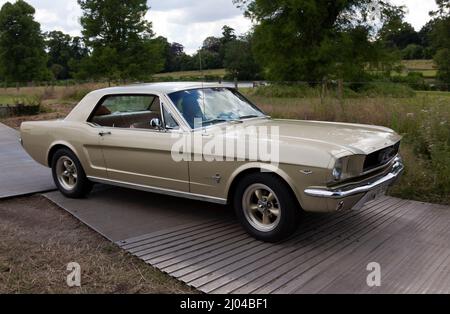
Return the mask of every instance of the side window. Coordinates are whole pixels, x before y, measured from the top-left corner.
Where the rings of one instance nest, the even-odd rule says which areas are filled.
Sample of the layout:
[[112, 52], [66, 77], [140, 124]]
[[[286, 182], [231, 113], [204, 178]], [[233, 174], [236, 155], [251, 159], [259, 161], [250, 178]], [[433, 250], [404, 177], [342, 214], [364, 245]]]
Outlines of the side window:
[[98, 106], [90, 122], [103, 127], [125, 128], [146, 129], [154, 129], [151, 125], [152, 119], [156, 118], [162, 120], [160, 101], [159, 97], [151, 95], [133, 95], [131, 96], [125, 95], [123, 96], [109, 96]]

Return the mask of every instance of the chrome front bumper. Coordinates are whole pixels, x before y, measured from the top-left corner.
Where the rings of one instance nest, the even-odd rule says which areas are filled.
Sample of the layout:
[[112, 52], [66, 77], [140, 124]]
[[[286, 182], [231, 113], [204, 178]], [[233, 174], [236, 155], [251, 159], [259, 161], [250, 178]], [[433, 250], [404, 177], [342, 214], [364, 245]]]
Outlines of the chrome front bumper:
[[323, 198], [328, 199], [341, 199], [355, 195], [368, 193], [381, 187], [385, 187], [393, 185], [397, 180], [400, 176], [404, 170], [404, 166], [401, 158], [397, 157], [394, 161], [392, 168], [389, 174], [373, 182], [368, 183], [357, 187], [346, 190], [317, 189], [313, 188], [309, 188], [304, 191], [306, 195], [313, 197]]

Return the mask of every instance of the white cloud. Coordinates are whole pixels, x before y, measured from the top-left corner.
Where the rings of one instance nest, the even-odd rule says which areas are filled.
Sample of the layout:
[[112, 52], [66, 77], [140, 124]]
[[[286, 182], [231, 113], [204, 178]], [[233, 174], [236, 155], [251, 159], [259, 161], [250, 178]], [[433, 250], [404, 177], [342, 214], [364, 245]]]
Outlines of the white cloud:
[[41, 9], [37, 8], [36, 10], [35, 19], [39, 21], [44, 21], [47, 23], [58, 23], [59, 21], [59, 17], [57, 13], [55, 12], [50, 11], [46, 9]]
[[[153, 22], [154, 31], [158, 34], [169, 38], [169, 41], [178, 42], [184, 45], [187, 53], [193, 53], [201, 46], [204, 39], [209, 36], [216, 36], [220, 35], [224, 25], [228, 25], [234, 28], [239, 35], [248, 32], [251, 27], [251, 22], [243, 16], [241, 12], [233, 7], [234, 14], [205, 14], [213, 11], [211, 6], [206, 6], [200, 11], [196, 11], [195, 6], [182, 9], [175, 9], [163, 11], [151, 10], [146, 17]], [[195, 10], [196, 15], [192, 14]]]
[[436, 10], [437, 6], [435, 0], [392, 0], [392, 3], [396, 5], [403, 5], [407, 8], [406, 21], [409, 22], [418, 32], [430, 19], [429, 12]]

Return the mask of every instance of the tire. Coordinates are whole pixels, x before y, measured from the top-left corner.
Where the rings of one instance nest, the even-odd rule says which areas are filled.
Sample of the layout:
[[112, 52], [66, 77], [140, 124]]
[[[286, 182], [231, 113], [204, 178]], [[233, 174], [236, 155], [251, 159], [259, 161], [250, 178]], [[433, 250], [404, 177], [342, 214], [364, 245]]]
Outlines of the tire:
[[64, 148], [57, 151], [52, 158], [52, 173], [55, 184], [59, 190], [65, 197], [77, 199], [86, 197], [91, 191], [93, 187], [93, 183], [88, 180], [81, 164], [76, 155], [69, 149]]
[[275, 243], [285, 239], [293, 234], [298, 226], [301, 211], [297, 201], [290, 188], [282, 179], [273, 174], [259, 173], [255, 173], [244, 177], [237, 185], [235, 190], [233, 203], [236, 214], [240, 222], [246, 231], [255, 238], [262, 241]]

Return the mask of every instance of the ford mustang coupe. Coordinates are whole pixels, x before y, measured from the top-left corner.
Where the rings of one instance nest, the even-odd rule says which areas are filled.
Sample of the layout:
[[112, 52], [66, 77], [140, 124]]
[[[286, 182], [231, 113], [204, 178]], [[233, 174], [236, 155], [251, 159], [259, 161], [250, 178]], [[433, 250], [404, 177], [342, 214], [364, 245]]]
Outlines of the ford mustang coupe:
[[[404, 167], [399, 152], [401, 137], [390, 129], [376, 126], [310, 121], [278, 120], [270, 118], [236, 90], [219, 84], [183, 83], [161, 83], [109, 88], [90, 92], [63, 121], [27, 122], [21, 125], [21, 142], [27, 152], [38, 162], [52, 169], [55, 184], [66, 197], [75, 198], [87, 197], [94, 183], [100, 183], [222, 204], [232, 204], [242, 225], [249, 234], [263, 241], [276, 242], [288, 237], [298, 228], [301, 211], [314, 212], [333, 212], [361, 208], [365, 203], [383, 195], [402, 173]], [[270, 146], [267, 154], [254, 154]]]

